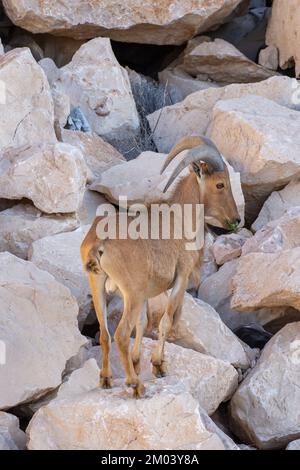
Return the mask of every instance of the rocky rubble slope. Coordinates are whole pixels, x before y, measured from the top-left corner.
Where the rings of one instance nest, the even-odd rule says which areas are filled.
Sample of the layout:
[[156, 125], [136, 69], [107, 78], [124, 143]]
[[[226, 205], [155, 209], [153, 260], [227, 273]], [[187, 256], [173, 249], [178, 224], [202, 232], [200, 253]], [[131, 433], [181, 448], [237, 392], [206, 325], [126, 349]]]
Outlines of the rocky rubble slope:
[[[299, 34], [300, 0], [289, 0], [287, 8], [279, 1], [251, 0], [129, 1], [125, 10], [122, 2], [80, 2], [3, 0], [0, 13], [0, 218], [0, 450], [117, 449], [225, 450], [299, 448], [300, 430], [299, 400], [300, 376], [300, 126], [299, 41], [293, 39]], [[225, 159], [241, 222], [235, 233], [206, 232], [202, 267], [195, 269], [185, 294], [181, 318], [173, 328], [166, 344], [167, 376], [157, 380], [151, 373], [150, 357], [158, 336], [159, 323], [167, 305], [169, 291], [147, 301], [148, 325], [142, 343], [141, 376], [146, 386], [146, 395], [136, 402], [124, 384], [124, 373], [114, 341], [110, 350], [115, 385], [112, 390], [99, 389], [99, 368], [101, 361], [98, 326], [88, 283], [80, 258], [80, 245], [102, 204], [122, 205], [168, 198], [172, 191], [162, 192], [175, 165], [174, 161], [163, 175], [159, 174], [167, 153], [180, 138], [202, 133], [213, 140]], [[123, 301], [115, 293], [108, 296], [108, 328], [113, 336], [123, 311]]]

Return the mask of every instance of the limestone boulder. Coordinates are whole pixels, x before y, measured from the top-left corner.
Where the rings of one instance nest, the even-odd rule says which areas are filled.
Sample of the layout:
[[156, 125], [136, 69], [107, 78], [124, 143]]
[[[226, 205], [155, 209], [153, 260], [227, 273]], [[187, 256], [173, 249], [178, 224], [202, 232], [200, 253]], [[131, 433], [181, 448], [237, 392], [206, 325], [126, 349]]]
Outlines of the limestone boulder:
[[29, 438], [28, 449], [33, 450], [116, 450], [120, 449], [129, 450], [156, 450], [160, 449], [177, 450], [215, 450], [236, 449], [235, 445], [229, 438], [219, 437], [215, 426], [205, 413], [201, 413], [199, 405], [195, 399], [188, 393], [184, 392], [180, 393], [168, 389], [157, 392], [153, 391], [148, 397], [137, 401], [132, 399], [123, 389], [118, 387], [112, 390], [93, 390], [88, 393], [73, 396], [66, 399], [52, 401], [49, 405], [40, 409], [34, 416], [27, 430]]
[[19, 425], [19, 421], [17, 417], [11, 414], [0, 411], [0, 450], [24, 450], [26, 446], [26, 436], [24, 432], [20, 429]]
[[183, 137], [190, 135], [206, 134], [210, 123], [212, 119], [212, 111], [218, 101], [240, 98], [249, 95], [257, 95], [272, 100], [281, 105], [294, 109], [300, 109], [299, 101], [295, 100], [295, 91], [298, 85], [296, 80], [288, 77], [272, 77], [259, 83], [241, 84], [234, 84], [218, 88], [211, 88], [193, 93], [181, 102], [171, 106], [168, 106], [149, 115], [148, 120], [151, 128], [154, 133], [153, 138], [157, 147], [159, 152], [169, 152], [173, 145]]
[[[112, 203], [119, 203], [119, 196], [126, 196], [129, 204], [155, 199], [166, 199], [170, 193], [171, 189], [164, 195], [163, 189], [176, 164], [172, 162], [164, 174], [160, 176], [160, 171], [166, 158], [166, 154], [160, 154], [150, 151], [146, 151], [141, 154], [135, 159], [112, 167], [102, 173], [100, 177], [91, 184], [90, 189], [105, 195]], [[181, 174], [187, 174], [187, 170]]]
[[218, 88], [219, 86], [217, 83], [209, 81], [200, 80], [193, 77], [189, 74], [181, 66], [169, 67], [159, 73], [159, 80], [166, 88], [166, 90], [171, 99], [173, 105], [183, 100], [192, 93], [199, 91], [205, 90], [209, 88]]
[[282, 190], [273, 192], [266, 201], [263, 206], [258, 216], [258, 217], [252, 225], [252, 230], [257, 231], [261, 229], [270, 222], [274, 220], [278, 219], [284, 215], [286, 211], [294, 207], [300, 207], [300, 181], [292, 181]]
[[260, 51], [258, 60], [260, 65], [268, 69], [276, 71], [278, 69], [279, 63], [279, 52], [276, 46], [269, 46]]
[[102, 172], [125, 161], [124, 157], [111, 145], [103, 140], [102, 138], [95, 133], [88, 133], [63, 129], [61, 134], [63, 142], [78, 148], [82, 153], [89, 168], [92, 173], [93, 180], [101, 176]]
[[264, 253], [276, 253], [285, 250], [295, 248], [300, 246], [300, 207], [291, 209], [284, 214], [281, 218], [269, 223], [256, 233], [251, 239], [247, 240], [242, 249], [242, 254], [245, 255], [251, 253], [261, 252]]
[[89, 5], [83, 5], [80, 0], [76, 0], [71, 4], [63, 4], [57, 0], [51, 2], [51, 15], [49, 15], [48, 5], [43, 2], [38, 4], [33, 0], [26, 0], [21, 3], [15, 0], [4, 0], [3, 4], [7, 14], [13, 23], [34, 33], [51, 33], [57, 35], [71, 37], [77, 39], [88, 39], [98, 36], [107, 36], [117, 41], [156, 44], [182, 44], [192, 37], [224, 22], [239, 4], [241, 0], [212, 0], [208, 6], [206, 0], [188, 0], [183, 3], [178, 0], [165, 0], [161, 2], [147, 0], [142, 4], [137, 0], [129, 0], [124, 11], [122, 2], [118, 0], [111, 2], [94, 2]]
[[192, 40], [184, 54], [183, 65], [184, 70], [191, 75], [203, 80], [211, 80], [215, 82], [228, 84], [233, 83], [246, 83], [262, 81], [271, 77], [275, 73], [250, 60], [235, 47], [227, 41], [218, 38], [212, 41], [202, 41], [201, 37]]
[[31, 262], [22, 260], [6, 252], [0, 254], [0, 281], [1, 285], [0, 294], [1, 299], [0, 306], [1, 312], [0, 319], [1, 341], [4, 352], [4, 362], [1, 366], [1, 382], [6, 385], [0, 387], [0, 409], [4, 410], [38, 398], [61, 384], [61, 378], [67, 362], [79, 349], [87, 341], [79, 332], [77, 324], [78, 307], [74, 298], [66, 287], [60, 284], [48, 273], [39, 269]]
[[84, 226], [72, 232], [62, 233], [51, 236], [47, 236], [36, 241], [32, 244], [29, 253], [29, 260], [33, 262], [39, 269], [46, 271], [53, 275], [57, 281], [66, 286], [77, 300], [79, 307], [79, 323], [81, 327], [91, 311], [92, 307], [92, 301], [86, 273], [84, 272], [80, 256], [80, 246], [90, 226]]
[[84, 193], [83, 200], [81, 205], [78, 210], [77, 215], [79, 219], [82, 226], [92, 224], [97, 214], [98, 207], [104, 204], [108, 204], [109, 202], [104, 196], [97, 192], [87, 189]]
[[[187, 448], [214, 449], [216, 444], [208, 438], [203, 440], [196, 436], [199, 425], [203, 432], [210, 432], [218, 442], [218, 448], [236, 450], [237, 446], [211, 420], [208, 415], [217, 405], [220, 398], [232, 393], [237, 385], [237, 374], [229, 364], [168, 343], [166, 353], [168, 357], [169, 375], [159, 381], [151, 376], [150, 357], [154, 343], [148, 339], [143, 339], [142, 377], [146, 382], [146, 396], [138, 401], [131, 398], [133, 392], [126, 390], [120, 379], [124, 374], [118, 363], [120, 362], [115, 343], [112, 344], [111, 359], [116, 384], [112, 390], [106, 391], [98, 388], [99, 370], [95, 358], [99, 361], [100, 347], [92, 348], [81, 368], [74, 371], [66, 382], [62, 384], [55, 399], [38, 411], [33, 418], [27, 430], [30, 449], [73, 449], [113, 449], [124, 448], [130, 450], [164, 448], [172, 449]], [[180, 419], [178, 414], [185, 413], [184, 423], [189, 423], [189, 434], [183, 433], [181, 428], [179, 443], [177, 435], [174, 418]], [[156, 422], [160, 424], [159, 441], [157, 440]], [[164, 412], [157, 421], [157, 412], [162, 409]], [[69, 429], [63, 429], [61, 424], [64, 420]], [[74, 413], [75, 402], [81, 404]], [[93, 423], [97, 421], [97, 427], [93, 430]], [[192, 403], [194, 412], [189, 412]], [[124, 425], [124, 432], [119, 431]], [[66, 412], [68, 417], [62, 418]], [[195, 420], [189, 420], [192, 415]], [[82, 431], [78, 433], [79, 426]], [[95, 408], [97, 401], [99, 406]], [[124, 416], [120, 409], [124, 410]], [[112, 435], [116, 436], [111, 440]], [[58, 419], [59, 414], [62, 419]], [[152, 416], [153, 411], [156, 415]]]
[[70, 97], [71, 107], [80, 107], [93, 131], [104, 138], [119, 140], [123, 133], [135, 134], [139, 127], [139, 120], [131, 89], [127, 71], [119, 65], [113, 52], [108, 38], [97, 38], [82, 45], [74, 55], [71, 62], [59, 70], [59, 78], [52, 83], [57, 91], [65, 93]]
[[[246, 369], [250, 366], [251, 354], [246, 346], [241, 343], [228, 327], [223, 323], [218, 314], [211, 306], [199, 299], [193, 298], [190, 294], [186, 293], [184, 299], [181, 317], [175, 327], [171, 331], [167, 341], [176, 345], [199, 352], [223, 361], [231, 363], [235, 368]], [[148, 324], [145, 335], [153, 339], [157, 339], [160, 320], [165, 312], [168, 300], [168, 294], [164, 293], [154, 298], [148, 300]], [[108, 321], [111, 332], [113, 334], [120, 320], [123, 310], [123, 302], [119, 299], [115, 298], [109, 303], [108, 312]]]
[[260, 449], [283, 449], [292, 441], [300, 437], [300, 413], [299, 409], [300, 389], [300, 321], [286, 326], [272, 338], [265, 348], [256, 366], [242, 383], [232, 399], [230, 405], [231, 422], [234, 433], [240, 437], [243, 441], [254, 445]]
[[71, 214], [62, 215], [60, 214], [50, 215], [44, 214], [32, 205], [28, 204], [18, 204], [13, 207], [0, 212], [0, 251], [7, 251], [23, 259], [27, 259], [29, 248], [33, 242], [41, 238], [63, 232], [68, 232], [76, 229], [79, 225], [79, 221], [75, 215]]
[[290, 249], [273, 253], [250, 253], [240, 258], [238, 264], [236, 273], [233, 279], [233, 295], [231, 303], [232, 308], [243, 311], [248, 311], [254, 309], [276, 307], [292, 307], [299, 311], [300, 307], [300, 299], [299, 295], [300, 283], [300, 247]]
[[239, 257], [242, 253], [242, 247], [248, 240], [252, 238], [252, 233], [246, 229], [242, 229], [235, 233], [219, 236], [214, 243], [212, 247], [212, 252], [217, 264], [222, 265], [226, 262]]
[[287, 313], [286, 307], [273, 307], [254, 309], [246, 312], [232, 305], [233, 287], [232, 281], [237, 272], [239, 260], [235, 259], [222, 265], [218, 271], [207, 278], [201, 285], [198, 291], [198, 297], [205, 302], [213, 307], [218, 313], [223, 322], [231, 329], [234, 330], [242, 326], [248, 325], [252, 323], [258, 323], [261, 325], [265, 325], [274, 320], [285, 317]]
[[35, 146], [11, 147], [0, 154], [0, 197], [8, 199], [19, 199], [26, 198], [31, 200], [37, 208], [46, 213], [69, 213], [76, 212], [82, 202], [87, 176], [87, 168], [81, 151], [68, 144], [59, 143], [51, 144], [43, 143]]
[[294, 178], [300, 175], [300, 138], [298, 130], [300, 123], [300, 113], [277, 104], [270, 100], [256, 96], [250, 96], [237, 99], [221, 101], [216, 104], [213, 113], [213, 118], [209, 133], [212, 139], [229, 162], [241, 175], [241, 179], [246, 201], [246, 213], [251, 220], [256, 217], [260, 208], [272, 191], [280, 189]]
[[2, 110], [0, 120], [0, 145], [1, 149], [10, 146], [32, 145], [42, 142], [54, 143], [56, 140], [54, 129], [54, 107], [50, 87], [46, 77], [42, 69], [35, 61], [29, 49], [25, 48], [11, 50], [12, 51], [0, 57], [0, 81], [1, 85], [0, 94], [0, 99]]
[[295, 440], [289, 443], [287, 447], [286, 446], [286, 450], [297, 451], [299, 451], [300, 449], [300, 439], [296, 439], [298, 440]]
[[272, 14], [268, 26], [266, 38], [266, 42], [268, 45], [275, 46], [279, 49], [279, 64], [282, 69], [286, 69], [296, 65], [296, 76], [300, 77], [300, 49], [299, 45], [300, 41], [299, 30], [300, 21], [299, 2], [298, 0], [292, 0], [286, 3], [284, 6], [280, 0], [275, 0], [273, 3]]

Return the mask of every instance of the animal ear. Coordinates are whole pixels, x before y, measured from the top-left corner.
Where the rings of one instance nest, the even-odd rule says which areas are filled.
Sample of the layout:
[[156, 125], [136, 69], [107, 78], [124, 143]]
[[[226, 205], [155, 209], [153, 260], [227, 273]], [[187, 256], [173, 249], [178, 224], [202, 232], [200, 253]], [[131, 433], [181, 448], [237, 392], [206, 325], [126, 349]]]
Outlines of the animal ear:
[[198, 162], [193, 164], [193, 169], [196, 174], [201, 177], [202, 176], [211, 174], [211, 172], [208, 164], [203, 162]]

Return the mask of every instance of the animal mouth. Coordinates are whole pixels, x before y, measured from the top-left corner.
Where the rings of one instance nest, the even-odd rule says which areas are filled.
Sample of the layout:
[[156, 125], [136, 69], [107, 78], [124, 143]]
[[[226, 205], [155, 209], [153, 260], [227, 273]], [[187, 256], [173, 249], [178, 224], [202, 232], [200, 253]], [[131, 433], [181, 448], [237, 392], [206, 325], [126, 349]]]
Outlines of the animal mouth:
[[227, 229], [211, 225], [212, 224], [207, 224], [207, 227], [210, 232], [215, 235], [218, 236], [231, 233], [234, 231], [228, 228], [229, 229]]

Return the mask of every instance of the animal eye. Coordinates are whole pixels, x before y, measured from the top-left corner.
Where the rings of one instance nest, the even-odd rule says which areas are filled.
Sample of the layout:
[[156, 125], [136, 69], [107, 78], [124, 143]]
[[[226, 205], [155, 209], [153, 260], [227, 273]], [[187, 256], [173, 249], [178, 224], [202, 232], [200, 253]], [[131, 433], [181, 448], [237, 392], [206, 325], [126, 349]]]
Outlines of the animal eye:
[[216, 185], [217, 189], [223, 189], [224, 188], [224, 184], [223, 183], [219, 183]]

